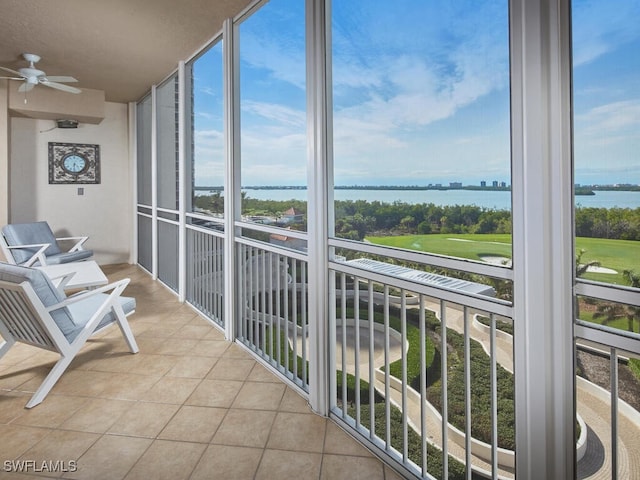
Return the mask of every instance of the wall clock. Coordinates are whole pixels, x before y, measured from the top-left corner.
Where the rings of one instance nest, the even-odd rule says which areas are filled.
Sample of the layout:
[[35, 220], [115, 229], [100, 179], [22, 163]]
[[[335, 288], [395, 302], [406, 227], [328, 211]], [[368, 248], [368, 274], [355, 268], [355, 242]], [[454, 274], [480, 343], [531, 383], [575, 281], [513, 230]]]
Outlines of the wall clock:
[[100, 166], [99, 145], [68, 143], [48, 142], [48, 154], [49, 184], [100, 184]]

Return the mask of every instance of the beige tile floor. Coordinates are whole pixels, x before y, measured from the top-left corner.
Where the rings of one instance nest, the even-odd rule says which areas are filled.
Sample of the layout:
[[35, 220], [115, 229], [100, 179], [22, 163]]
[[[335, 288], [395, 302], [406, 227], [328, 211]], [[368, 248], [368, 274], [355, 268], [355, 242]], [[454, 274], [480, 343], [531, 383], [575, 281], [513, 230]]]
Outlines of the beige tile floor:
[[[118, 328], [113, 326], [89, 341], [42, 404], [28, 411], [24, 405], [57, 359], [54, 354], [20, 344], [14, 346], [0, 362], [0, 478], [133, 479], [347, 479], [399, 479], [398, 475], [345, 433], [332, 421], [314, 414], [300, 395], [279, 380], [241, 348], [224, 340], [223, 335], [187, 305], [180, 304], [175, 296], [137, 267], [125, 265], [103, 267], [110, 280], [128, 277], [132, 280], [124, 294], [137, 298], [137, 311], [129, 320], [141, 353], [130, 355]], [[28, 472], [15, 472], [19, 465], [28, 466]]]

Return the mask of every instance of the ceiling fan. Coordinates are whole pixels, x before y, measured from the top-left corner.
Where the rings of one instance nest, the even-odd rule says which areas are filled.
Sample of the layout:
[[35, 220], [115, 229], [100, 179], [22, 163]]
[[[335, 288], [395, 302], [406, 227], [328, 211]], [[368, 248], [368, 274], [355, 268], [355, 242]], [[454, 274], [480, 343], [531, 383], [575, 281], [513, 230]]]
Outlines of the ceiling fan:
[[18, 89], [19, 92], [27, 92], [31, 90], [38, 84], [42, 85], [70, 93], [78, 94], [82, 91], [75, 87], [70, 86], [63, 84], [77, 82], [76, 78], [69, 76], [47, 76], [44, 71], [35, 68], [34, 64], [40, 60], [40, 56], [33, 54], [25, 53], [21, 56], [29, 63], [29, 66], [15, 70], [0, 66], [0, 69], [10, 73], [15, 76], [9, 77], [0, 77], [0, 79], [18, 80], [24, 82]]

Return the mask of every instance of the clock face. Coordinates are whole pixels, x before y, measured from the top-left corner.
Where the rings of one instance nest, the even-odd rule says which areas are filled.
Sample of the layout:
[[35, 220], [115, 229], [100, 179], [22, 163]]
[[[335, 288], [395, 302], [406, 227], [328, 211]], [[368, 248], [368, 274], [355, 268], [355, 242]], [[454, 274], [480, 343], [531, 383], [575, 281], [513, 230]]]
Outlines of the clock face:
[[100, 184], [100, 145], [91, 144], [48, 142], [48, 171], [50, 184]]
[[87, 164], [87, 160], [82, 156], [74, 153], [65, 157], [62, 163], [63, 169], [72, 174], [77, 174], [81, 172], [86, 168]]

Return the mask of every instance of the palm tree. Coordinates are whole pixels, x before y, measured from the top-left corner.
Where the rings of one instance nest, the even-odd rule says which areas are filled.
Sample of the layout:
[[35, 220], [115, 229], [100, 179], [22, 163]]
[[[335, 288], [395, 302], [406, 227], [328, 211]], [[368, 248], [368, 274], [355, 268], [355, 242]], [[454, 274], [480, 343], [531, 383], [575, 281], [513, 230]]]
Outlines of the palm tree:
[[600, 261], [591, 261], [582, 265], [581, 260], [584, 253], [586, 253], [586, 249], [580, 249], [575, 258], [576, 268], [576, 279], [587, 273], [590, 267], [600, 267]]
[[221, 194], [221, 190], [217, 190], [212, 193], [210, 204], [210, 211], [215, 214], [219, 214], [223, 213], [224, 209], [224, 200]]
[[635, 273], [633, 270], [624, 270], [623, 272], [623, 276], [630, 286], [636, 288], [640, 288], [640, 274]]
[[603, 318], [602, 324], [612, 323], [616, 320], [626, 317], [627, 312], [624, 306], [618, 303], [605, 302], [599, 304], [596, 311], [593, 315], [594, 320], [601, 318]]
[[[633, 333], [633, 323], [635, 319], [640, 323], [640, 306], [627, 305], [627, 316], [629, 323], [629, 330]], [[623, 270], [623, 276], [627, 281], [631, 287], [636, 288], [640, 288], [640, 274], [635, 273], [633, 270]], [[639, 333], [640, 331], [640, 325], [639, 326]]]
[[[603, 324], [609, 323], [622, 318], [626, 318], [628, 322], [627, 330], [634, 333], [634, 321], [640, 321], [640, 307], [637, 306], [606, 302], [599, 305], [596, 312], [593, 316], [593, 319], [604, 318]], [[622, 275], [630, 285], [635, 288], [640, 288], [640, 276], [631, 270], [625, 270]]]
[[[581, 262], [583, 254], [587, 251], [584, 249], [580, 249], [577, 253], [575, 259], [575, 277], [579, 278], [583, 275], [588, 271], [590, 267], [596, 267], [600, 266], [600, 262], [595, 260], [584, 264]], [[575, 298], [575, 317], [578, 318], [580, 317], [580, 301], [577, 295]]]

